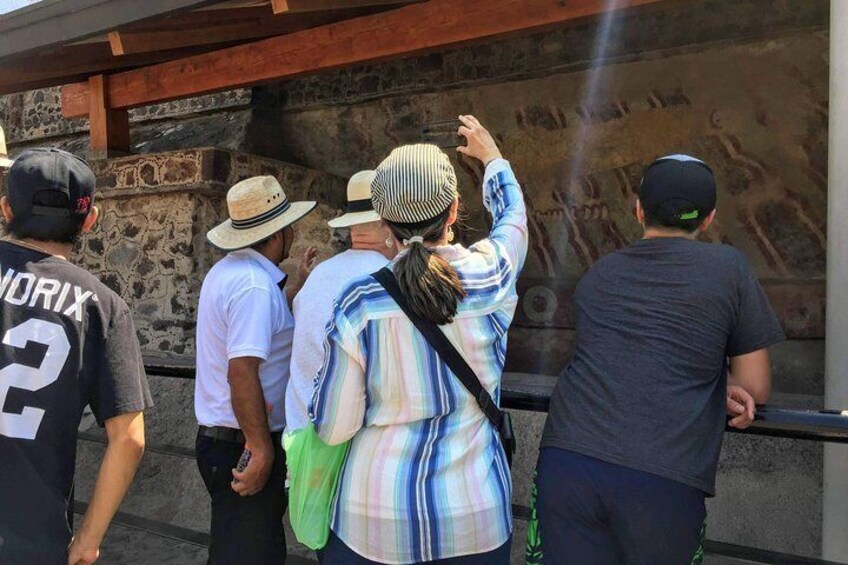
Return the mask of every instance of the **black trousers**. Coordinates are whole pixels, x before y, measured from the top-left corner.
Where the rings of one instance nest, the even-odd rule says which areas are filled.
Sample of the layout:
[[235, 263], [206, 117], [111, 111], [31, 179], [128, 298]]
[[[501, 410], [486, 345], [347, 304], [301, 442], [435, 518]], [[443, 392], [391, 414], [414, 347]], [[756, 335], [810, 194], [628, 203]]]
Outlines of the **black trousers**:
[[218, 440], [198, 435], [196, 442], [197, 465], [211, 498], [211, 540], [208, 565], [280, 565], [286, 562], [286, 545], [283, 522], [283, 518], [287, 505], [285, 489], [286, 468], [285, 453], [281, 445], [279, 432], [272, 435], [275, 451], [275, 458], [272, 470], [264, 489], [255, 495], [242, 497], [231, 489], [232, 473], [244, 448], [244, 444]]

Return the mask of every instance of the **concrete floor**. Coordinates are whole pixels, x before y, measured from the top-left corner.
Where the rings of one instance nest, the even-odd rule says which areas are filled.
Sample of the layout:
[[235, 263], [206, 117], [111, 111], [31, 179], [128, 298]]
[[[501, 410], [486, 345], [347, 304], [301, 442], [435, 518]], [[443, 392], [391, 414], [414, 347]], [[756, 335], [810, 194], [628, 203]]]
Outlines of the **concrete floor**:
[[[207, 548], [175, 540], [113, 524], [108, 532], [101, 549], [101, 559], [96, 563], [106, 565], [205, 565], [207, 557]], [[317, 562], [296, 556], [289, 556], [286, 561], [287, 565], [313, 565]]]

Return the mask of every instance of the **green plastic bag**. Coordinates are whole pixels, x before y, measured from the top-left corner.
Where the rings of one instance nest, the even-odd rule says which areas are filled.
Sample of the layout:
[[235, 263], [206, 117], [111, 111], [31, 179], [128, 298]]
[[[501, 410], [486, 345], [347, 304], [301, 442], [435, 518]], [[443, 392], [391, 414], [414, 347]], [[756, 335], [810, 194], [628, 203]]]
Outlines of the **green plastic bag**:
[[293, 530], [298, 541], [311, 549], [316, 550], [323, 548], [328, 542], [331, 506], [337, 489], [340, 473], [346, 457], [350, 441], [333, 447], [327, 444], [318, 436], [311, 422], [307, 427], [284, 434], [283, 444], [286, 454], [289, 477], [289, 500], [288, 511]]

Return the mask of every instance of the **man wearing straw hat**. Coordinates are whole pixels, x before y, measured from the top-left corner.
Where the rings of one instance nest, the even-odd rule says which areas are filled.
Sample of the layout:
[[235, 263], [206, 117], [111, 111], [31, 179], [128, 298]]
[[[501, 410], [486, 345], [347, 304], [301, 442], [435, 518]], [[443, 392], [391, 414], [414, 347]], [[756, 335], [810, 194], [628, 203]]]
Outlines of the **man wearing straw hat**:
[[[294, 328], [294, 322], [283, 287], [287, 276], [277, 267], [288, 255], [294, 239], [293, 224], [314, 209], [316, 202], [290, 202], [277, 180], [269, 175], [247, 179], [234, 185], [227, 194], [228, 219], [207, 233], [208, 241], [229, 254], [212, 267], [202, 284], [197, 319], [197, 373], [195, 393], [195, 410], [199, 426], [196, 445], [198, 467], [211, 497], [211, 540], [208, 559], [211, 564], [251, 563], [256, 565], [285, 563], [286, 545], [282, 521], [286, 506], [284, 484], [286, 473], [285, 456], [280, 441], [285, 422], [284, 406]], [[317, 250], [310, 248], [303, 256], [298, 272], [302, 282], [313, 264]], [[242, 473], [235, 469], [247, 445], [252, 457]]]
[[347, 189], [347, 210], [345, 214], [328, 222], [329, 228], [350, 230], [351, 248], [320, 264], [312, 272], [294, 301], [295, 331], [291, 362], [291, 373], [286, 396], [286, 431], [290, 432], [306, 426], [309, 422], [308, 407], [314, 390], [314, 380], [322, 365], [326, 335], [325, 327], [332, 315], [333, 301], [350, 282], [384, 267], [396, 254], [396, 249], [387, 228], [383, 227], [379, 215], [374, 211], [371, 199], [371, 184], [375, 175], [375, 171], [365, 170], [357, 173], [350, 178]]

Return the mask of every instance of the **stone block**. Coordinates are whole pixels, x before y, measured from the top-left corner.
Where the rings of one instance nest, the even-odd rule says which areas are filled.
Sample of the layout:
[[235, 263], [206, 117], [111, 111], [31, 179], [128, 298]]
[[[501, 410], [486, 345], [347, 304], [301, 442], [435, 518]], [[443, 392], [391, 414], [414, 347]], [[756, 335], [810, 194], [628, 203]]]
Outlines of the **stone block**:
[[293, 251], [298, 253], [308, 244], [317, 244], [325, 254], [329, 253], [329, 229], [321, 227], [321, 221], [335, 214], [344, 196], [344, 182], [334, 176], [294, 165], [241, 153], [208, 148], [135, 156], [91, 163], [98, 179], [97, 205], [101, 208], [101, 222], [94, 232], [82, 239], [76, 256], [81, 266], [90, 270], [126, 300], [133, 310], [143, 350], [180, 355], [193, 355], [196, 307], [203, 276], [221, 254], [205, 241], [205, 233], [226, 217], [225, 198], [227, 189], [240, 180], [255, 175], [272, 175], [280, 181], [290, 199], [314, 199], [323, 203], [321, 209], [296, 227], [302, 232]]
[[[77, 118], [69, 120], [64, 118], [61, 112], [60, 87], [53, 87], [26, 92], [0, 96], [0, 123], [4, 127], [8, 143], [15, 145], [36, 140], [84, 132], [88, 130], [88, 119]], [[203, 112], [218, 111], [249, 105], [251, 101], [251, 89], [237, 89], [218, 93], [157, 104], [134, 109], [130, 111], [130, 122], [136, 123], [167, 118], [175, 118]]]

